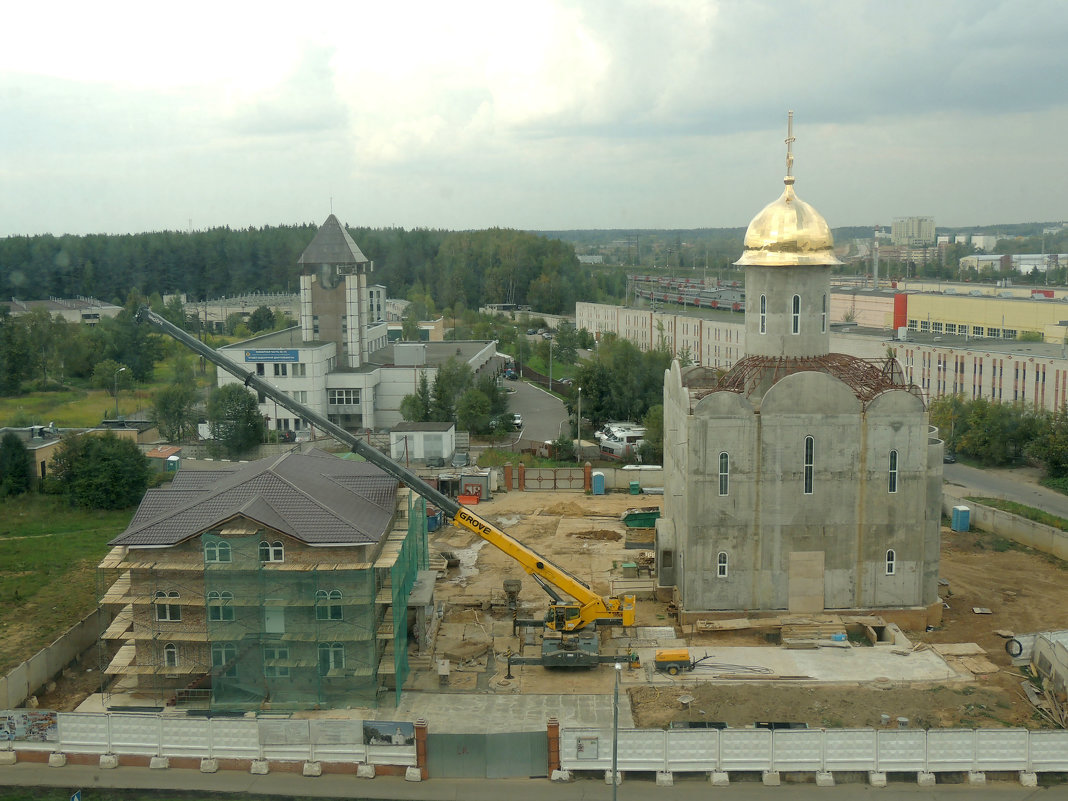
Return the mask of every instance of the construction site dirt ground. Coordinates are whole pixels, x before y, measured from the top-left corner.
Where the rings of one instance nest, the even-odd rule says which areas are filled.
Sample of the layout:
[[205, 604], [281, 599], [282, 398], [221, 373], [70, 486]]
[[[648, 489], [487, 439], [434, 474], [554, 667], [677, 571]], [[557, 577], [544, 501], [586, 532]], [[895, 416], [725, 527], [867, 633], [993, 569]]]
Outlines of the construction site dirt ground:
[[[912, 727], [1048, 726], [1021, 693], [1019, 670], [1012, 667], [1001, 632], [1031, 632], [1068, 627], [1068, 577], [1063, 563], [981, 532], [955, 533], [944, 527], [941, 568], [945, 608], [942, 626], [930, 632], [906, 631], [913, 644], [976, 643], [997, 670], [973, 676], [957, 659], [949, 658], [955, 679], [944, 682], [909, 682], [890, 680], [892, 661], [910, 658], [887, 653], [887, 670], [873, 672], [870, 681], [784, 683], [755, 679], [730, 683], [695, 681], [696, 674], [653, 675], [648, 668], [622, 671], [622, 687], [629, 698], [634, 726], [662, 727], [677, 721], [723, 722], [731, 726], [748, 726], [758, 721], [802, 722], [814, 727], [882, 726], [882, 715], [907, 719]], [[464, 530], [449, 526], [430, 533], [432, 551], [453, 551], [462, 561], [436, 581], [435, 598], [445, 611], [432, 654], [414, 658], [404, 695], [476, 693], [548, 695], [610, 696], [615, 673], [610, 664], [591, 670], [549, 670], [536, 666], [512, 667], [512, 678], [507, 678], [504, 654], [520, 650], [520, 640], [514, 639], [502, 583], [509, 578], [521, 579], [520, 616], [536, 617], [545, 611], [548, 596], [513, 559]], [[622, 563], [635, 560], [640, 551], [625, 549], [626, 529], [619, 516], [630, 507], [659, 505], [661, 497], [617, 494], [589, 496], [573, 492], [509, 492], [478, 505], [474, 509], [525, 544], [591, 585], [599, 594], [609, 594], [611, 578], [622, 576]], [[781, 650], [767, 643], [763, 630], [693, 634], [676, 629], [664, 602], [638, 601], [637, 625], [684, 637], [693, 654], [713, 653], [719, 661], [734, 663], [732, 647]], [[72, 710], [99, 685], [99, 663], [93, 650], [38, 700], [42, 708]], [[603, 634], [602, 651], [626, 651], [635, 638], [619, 628]], [[450, 659], [448, 682], [443, 685], [436, 671], [437, 659]], [[974, 607], [990, 609], [990, 614], [976, 614]], [[392, 703], [375, 714], [391, 714]], [[537, 647], [527, 646], [525, 653], [537, 653]]]
[[[677, 721], [719, 722], [742, 727], [758, 721], [802, 722], [814, 727], [877, 726], [906, 717], [912, 727], [1048, 726], [1019, 689], [1023, 677], [1005, 652], [1005, 632], [1031, 632], [1068, 627], [1068, 575], [1062, 562], [982, 532], [956, 533], [944, 527], [941, 566], [944, 618], [936, 630], [905, 632], [913, 644], [976, 643], [996, 670], [972, 674], [961, 659], [947, 657], [953, 680], [908, 682], [891, 679], [893, 661], [909, 658], [886, 652], [886, 669], [872, 673], [870, 681], [782, 683], [755, 679], [730, 683], [694, 681], [695, 674], [648, 679], [651, 670], [622, 671], [636, 727], [663, 727]], [[504, 654], [520, 649], [520, 641], [513, 637], [502, 583], [509, 578], [522, 579], [519, 616], [534, 617], [545, 609], [547, 596], [513, 559], [462, 530], [450, 526], [431, 534], [432, 549], [453, 551], [462, 562], [437, 582], [436, 599], [446, 610], [433, 659], [451, 657], [448, 685], [441, 687], [434, 669], [415, 672], [405, 687], [423, 691], [570, 694], [611, 693], [614, 673], [609, 664], [592, 670], [549, 670], [535, 666], [513, 667], [511, 680], [505, 676]], [[475, 510], [540, 554], [545, 555], [602, 594], [610, 593], [610, 579], [622, 577], [622, 563], [635, 561], [638, 551], [625, 548], [626, 529], [619, 516], [630, 507], [659, 505], [661, 497], [623, 495], [587, 496], [570, 492], [510, 492], [479, 505]], [[712, 653], [719, 660], [733, 663], [731, 647], [779, 648], [767, 643], [764, 630], [694, 634], [677, 628], [695, 654]], [[639, 627], [673, 626], [666, 603], [640, 599], [637, 614]], [[613, 640], [602, 634], [602, 650], [625, 650], [627, 639], [613, 631]], [[990, 614], [977, 614], [972, 608], [989, 609]], [[524, 653], [538, 653], [528, 645]]]

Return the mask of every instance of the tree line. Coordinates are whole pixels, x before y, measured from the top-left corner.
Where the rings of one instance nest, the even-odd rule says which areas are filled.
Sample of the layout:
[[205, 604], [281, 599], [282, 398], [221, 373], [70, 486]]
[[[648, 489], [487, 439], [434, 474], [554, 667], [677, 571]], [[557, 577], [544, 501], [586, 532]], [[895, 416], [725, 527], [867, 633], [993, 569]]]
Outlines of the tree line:
[[[307, 224], [234, 230], [227, 228], [188, 232], [169, 231], [118, 235], [13, 236], [0, 239], [0, 296], [28, 300], [58, 297], [90, 296], [122, 304], [132, 288], [146, 296], [185, 292], [192, 301], [253, 292], [296, 292], [299, 285], [298, 258], [316, 234], [317, 226]], [[391, 297], [406, 297], [413, 288], [421, 287], [423, 296], [433, 298], [437, 309], [473, 308], [492, 303], [526, 304], [551, 314], [573, 310], [575, 301], [603, 295], [612, 282], [594, 280], [591, 270], [580, 267], [572, 245], [561, 240], [512, 229], [454, 232], [427, 229], [379, 228], [349, 228], [349, 232], [363, 253], [376, 263], [373, 280], [386, 286]]]

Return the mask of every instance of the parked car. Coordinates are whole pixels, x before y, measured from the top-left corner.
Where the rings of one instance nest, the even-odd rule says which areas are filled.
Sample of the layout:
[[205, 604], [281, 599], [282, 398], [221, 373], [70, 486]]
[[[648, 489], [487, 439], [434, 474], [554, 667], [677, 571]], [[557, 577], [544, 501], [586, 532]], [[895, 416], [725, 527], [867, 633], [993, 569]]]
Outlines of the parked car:
[[523, 419], [521, 413], [512, 413], [512, 425], [517, 429], [521, 429], [523, 426]]
[[425, 460], [426, 462], [426, 466], [430, 468], [441, 468], [445, 466], [445, 461], [443, 457], [429, 457]]
[[451, 461], [451, 466], [455, 468], [464, 467], [469, 464], [469, 454], [466, 452], [455, 452]]
[[527, 335], [530, 336], [536, 335], [538, 333], [537, 329], [531, 328], [526, 330]]
[[513, 380], [513, 381], [518, 379], [518, 375], [516, 371], [512, 369], [505, 370], [504, 377], [508, 380]]

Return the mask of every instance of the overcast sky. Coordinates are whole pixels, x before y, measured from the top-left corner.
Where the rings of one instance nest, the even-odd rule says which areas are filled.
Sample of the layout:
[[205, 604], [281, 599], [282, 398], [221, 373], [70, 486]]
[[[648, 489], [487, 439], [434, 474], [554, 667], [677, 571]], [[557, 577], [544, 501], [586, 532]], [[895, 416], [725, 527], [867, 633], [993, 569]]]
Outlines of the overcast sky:
[[894, 216], [927, 215], [948, 226], [1068, 219], [1068, 4], [1060, 0], [920, 0], [915, 2], [624, 0], [278, 3], [122, 3], [6, 4], [0, 34], [0, 235], [178, 230], [321, 222], [332, 210], [348, 225], [450, 228], [675, 228], [743, 226], [783, 189], [787, 109], [794, 109], [796, 191], [835, 226], [889, 223]]

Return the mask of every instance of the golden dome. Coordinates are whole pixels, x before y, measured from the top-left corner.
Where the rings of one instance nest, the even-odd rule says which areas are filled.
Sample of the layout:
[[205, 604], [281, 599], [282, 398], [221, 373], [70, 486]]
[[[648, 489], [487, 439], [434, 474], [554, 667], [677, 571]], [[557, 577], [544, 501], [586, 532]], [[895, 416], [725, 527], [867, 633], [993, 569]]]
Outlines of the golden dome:
[[793, 188], [794, 176], [786, 176], [785, 190], [777, 200], [767, 205], [749, 224], [744, 241], [744, 254], [735, 264], [741, 266], [837, 265], [842, 263], [834, 256], [833, 237], [826, 221], [813, 207], [796, 196]]

